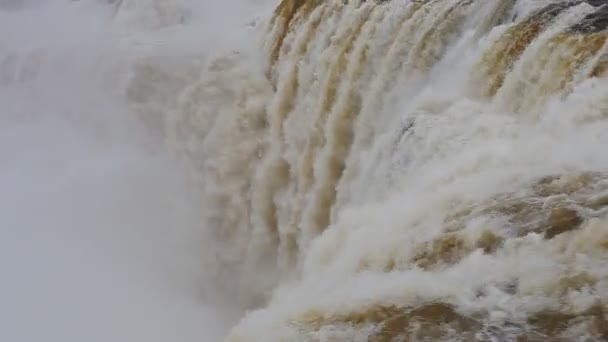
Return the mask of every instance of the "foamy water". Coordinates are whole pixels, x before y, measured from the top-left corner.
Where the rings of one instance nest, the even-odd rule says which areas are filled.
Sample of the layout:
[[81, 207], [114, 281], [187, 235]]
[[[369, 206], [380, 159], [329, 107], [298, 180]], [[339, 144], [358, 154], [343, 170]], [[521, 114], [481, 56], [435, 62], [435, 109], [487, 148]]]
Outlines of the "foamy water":
[[606, 11], [601, 2], [433, 0], [423, 1], [238, 1], [222, 4], [205, 1], [145, 1], [6, 3], [0, 22], [0, 97], [3, 107], [0, 139], [3, 253], [2, 278], [8, 279], [1, 314], [11, 340], [28, 341], [42, 337], [53, 340], [198, 341], [597, 341], [606, 339], [608, 171], [606, 123]]

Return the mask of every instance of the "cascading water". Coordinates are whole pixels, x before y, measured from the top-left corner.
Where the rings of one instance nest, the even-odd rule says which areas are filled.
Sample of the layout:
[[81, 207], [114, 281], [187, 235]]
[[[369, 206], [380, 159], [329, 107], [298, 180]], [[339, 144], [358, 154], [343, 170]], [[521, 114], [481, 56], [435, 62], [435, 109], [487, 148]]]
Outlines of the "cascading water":
[[[270, 16], [257, 19], [248, 12], [263, 5], [254, 1], [214, 6], [206, 2], [123, 0], [103, 5], [112, 11], [111, 51], [122, 54], [111, 70], [129, 71], [128, 77], [116, 76], [117, 96], [126, 103], [124, 110], [138, 119], [194, 171], [190, 187], [200, 191], [199, 225], [205, 237], [201, 266], [226, 297], [248, 311], [227, 335], [225, 341], [600, 341], [608, 339], [608, 159], [602, 152], [608, 144], [608, 96], [607, 71], [608, 5], [607, 1], [513, 0], [406, 0], [400, 1], [282, 0]], [[26, 59], [0, 56], [0, 81], [12, 62]], [[42, 58], [39, 54], [23, 65], [33, 67]], [[20, 77], [35, 77], [36, 73], [20, 72]]]
[[[608, 13], [603, 1], [497, 1], [453, 0], [405, 1], [284, 1], [276, 8], [263, 44], [265, 78], [252, 71], [244, 73], [238, 57], [224, 57], [208, 67], [199, 82], [188, 89], [165, 118], [170, 144], [201, 165], [201, 177], [215, 206], [206, 207], [222, 242], [215, 247], [232, 253], [217, 253], [222, 270], [242, 278], [234, 290], [246, 298], [258, 297], [263, 308], [248, 314], [231, 332], [228, 341], [433, 341], [442, 340], [533, 341], [600, 340], [608, 338], [604, 313], [608, 292], [606, 197], [608, 160], [604, 155], [608, 87], [604, 82]], [[264, 304], [264, 293], [272, 293]]]

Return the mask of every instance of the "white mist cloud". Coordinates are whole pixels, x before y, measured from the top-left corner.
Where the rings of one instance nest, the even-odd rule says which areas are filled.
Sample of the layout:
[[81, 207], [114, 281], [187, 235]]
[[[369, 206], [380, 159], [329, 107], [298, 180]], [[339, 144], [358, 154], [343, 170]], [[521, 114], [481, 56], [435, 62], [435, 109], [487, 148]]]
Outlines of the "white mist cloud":
[[183, 175], [171, 163], [169, 159], [128, 144], [96, 141], [79, 133], [76, 127], [45, 122], [3, 127], [0, 133], [2, 148], [0, 158], [5, 162], [0, 170], [0, 247], [1, 253], [0, 274], [1, 282], [0, 339], [7, 341], [216, 341], [230, 323], [224, 313], [209, 305], [205, 296], [205, 280], [200, 250], [204, 245], [197, 215], [197, 203], [187, 196], [188, 192], [180, 179]]
[[[130, 118], [124, 98], [124, 89], [132, 61], [138, 58], [137, 44], [165, 42], [147, 50], [146, 54], [180, 54], [179, 48], [205, 51], [205, 38], [198, 47], [192, 46], [198, 29], [199, 36], [216, 37], [223, 31], [210, 32], [210, 27], [222, 21], [215, 15], [228, 15], [234, 6], [243, 15], [249, 14], [236, 2], [223, 6], [210, 1], [194, 6], [194, 2], [157, 2], [189, 12], [191, 23], [168, 23], [169, 29], [142, 27], [125, 31], [115, 30], [121, 24], [113, 5], [90, 2], [70, 3], [59, 1], [0, 2], [0, 167], [0, 340], [15, 342], [47, 341], [52, 342], [112, 342], [219, 341], [238, 317], [239, 310], [223, 302], [212, 285], [212, 275], [205, 273], [203, 256], [205, 241], [199, 210], [203, 204], [186, 184], [186, 172], [159, 148], [146, 144], [146, 137]], [[227, 38], [239, 35], [229, 31], [229, 20], [223, 27]]]

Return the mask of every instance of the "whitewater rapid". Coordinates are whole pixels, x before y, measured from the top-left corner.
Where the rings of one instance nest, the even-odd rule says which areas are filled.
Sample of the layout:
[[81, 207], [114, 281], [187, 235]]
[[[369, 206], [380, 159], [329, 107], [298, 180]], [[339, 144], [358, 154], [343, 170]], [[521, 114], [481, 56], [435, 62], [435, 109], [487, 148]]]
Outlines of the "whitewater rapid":
[[43, 4], [11, 1], [0, 7], [1, 194], [2, 278], [11, 280], [2, 289], [0, 317], [9, 329], [0, 329], [12, 341], [50, 340], [183, 341], [601, 341], [608, 338], [606, 314], [608, 295], [608, 159], [605, 154], [608, 104], [606, 48], [608, 10], [603, 1], [519, 0], [322, 1], [308, 0], [210, 2], [189, 0], [49, 1]]

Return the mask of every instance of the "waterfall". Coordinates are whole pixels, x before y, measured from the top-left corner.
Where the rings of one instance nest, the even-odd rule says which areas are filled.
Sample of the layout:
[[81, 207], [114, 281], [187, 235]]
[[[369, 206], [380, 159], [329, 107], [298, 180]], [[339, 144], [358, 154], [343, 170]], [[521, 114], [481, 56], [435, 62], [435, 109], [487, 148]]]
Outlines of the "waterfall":
[[0, 267], [9, 305], [0, 307], [0, 339], [29, 342], [37, 334], [50, 341], [192, 341], [261, 342], [296, 341], [602, 341], [608, 339], [608, 139], [608, 1], [597, 0], [249, 0], [229, 1], [167, 0], [0, 1], [0, 160], [0, 254], [8, 267]]
[[232, 331], [227, 341], [522, 341], [569, 341], [582, 336], [591, 341], [607, 337], [604, 314], [608, 291], [607, 245], [608, 159], [604, 155], [608, 87], [605, 83], [607, 10], [602, 1], [513, 1], [439, 0], [417, 1], [328, 1], [284, 0], [276, 8], [260, 45], [263, 56], [257, 67], [246, 71], [247, 57], [223, 56], [207, 66], [202, 77], [186, 91], [165, 120], [170, 145], [187, 158], [199, 162], [202, 182], [212, 205], [204, 209], [211, 227], [218, 235], [218, 269], [229, 274], [227, 283], [254, 308]]

